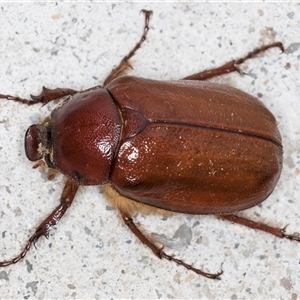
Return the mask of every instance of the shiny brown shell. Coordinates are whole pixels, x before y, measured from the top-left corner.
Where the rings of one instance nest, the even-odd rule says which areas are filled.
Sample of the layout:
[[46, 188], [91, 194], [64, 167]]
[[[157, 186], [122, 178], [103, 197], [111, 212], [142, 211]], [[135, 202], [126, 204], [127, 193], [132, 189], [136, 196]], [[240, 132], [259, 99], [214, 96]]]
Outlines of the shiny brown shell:
[[279, 178], [282, 167], [282, 150], [281, 139], [274, 116], [259, 100], [237, 89], [214, 83], [197, 81], [171, 81], [165, 82], [125, 76], [112, 81], [107, 88], [120, 109], [123, 122], [122, 133], [112, 167], [110, 176], [111, 186], [122, 195], [142, 203], [172, 211], [195, 214], [224, 213], [242, 210], [254, 206], [266, 199], [273, 190]]

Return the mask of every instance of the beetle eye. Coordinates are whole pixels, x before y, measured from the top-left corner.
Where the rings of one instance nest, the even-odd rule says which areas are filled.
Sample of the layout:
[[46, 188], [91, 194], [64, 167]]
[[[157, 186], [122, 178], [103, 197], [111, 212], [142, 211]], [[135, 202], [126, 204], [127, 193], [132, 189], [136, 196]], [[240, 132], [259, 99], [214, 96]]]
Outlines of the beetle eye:
[[41, 159], [42, 158], [42, 154], [39, 150], [39, 146], [42, 142], [42, 135], [38, 125], [31, 125], [27, 130], [25, 137], [25, 150], [27, 158], [31, 161], [36, 161]]

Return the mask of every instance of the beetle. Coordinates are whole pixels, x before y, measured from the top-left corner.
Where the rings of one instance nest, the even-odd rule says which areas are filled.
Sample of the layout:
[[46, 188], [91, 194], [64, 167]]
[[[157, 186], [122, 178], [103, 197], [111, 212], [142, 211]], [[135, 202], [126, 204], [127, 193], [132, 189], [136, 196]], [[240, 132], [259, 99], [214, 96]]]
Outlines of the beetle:
[[143, 10], [145, 17], [144, 30], [141, 39], [105, 80], [104, 84], [82, 91], [65, 88], [49, 89], [44, 87], [41, 94], [27, 99], [1, 94], [0, 98], [30, 105], [39, 103], [46, 104], [55, 100], [60, 100], [59, 104], [42, 123], [31, 125], [25, 134], [25, 150], [27, 158], [35, 163], [34, 167], [41, 167], [62, 173], [66, 178], [59, 205], [37, 228], [20, 254], [11, 260], [0, 262], [0, 268], [16, 263], [26, 255], [31, 246], [42, 236], [48, 237], [50, 229], [60, 220], [72, 203], [79, 187], [83, 185], [103, 185], [107, 200], [119, 210], [124, 222], [140, 241], [150, 248], [157, 257], [167, 259], [208, 278], [219, 279], [223, 271], [208, 273], [168, 254], [140, 231], [131, 217], [133, 212], [162, 213], [211, 214], [230, 221], [267, 232], [276, 236], [300, 242], [299, 236], [286, 234], [284, 229], [269, 226], [240, 217], [234, 213], [254, 206], [265, 200], [274, 190], [282, 169], [283, 148], [280, 134], [274, 117], [261, 101], [235, 88], [206, 81], [211, 78], [232, 72], [240, 72], [239, 65], [271, 48], [278, 48], [284, 52], [283, 44], [278, 42], [258, 48], [241, 58], [227, 63], [218, 68], [203, 71], [176, 81], [160, 81], [124, 75], [125, 71], [131, 67], [129, 61], [146, 40], [152, 11]]

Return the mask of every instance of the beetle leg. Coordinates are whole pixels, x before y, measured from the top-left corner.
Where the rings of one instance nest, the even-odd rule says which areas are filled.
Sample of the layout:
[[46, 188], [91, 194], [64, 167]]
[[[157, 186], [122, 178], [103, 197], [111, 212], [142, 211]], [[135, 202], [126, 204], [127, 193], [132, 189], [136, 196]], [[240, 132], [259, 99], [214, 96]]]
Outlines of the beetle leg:
[[163, 251], [163, 247], [159, 247], [157, 246], [146, 237], [137, 227], [134, 223], [132, 217], [131, 219], [130, 215], [124, 212], [120, 211], [124, 222], [128, 227], [136, 236], [142, 243], [149, 247], [156, 256], [161, 259], [164, 258], [170, 261], [172, 261], [180, 265], [181, 265], [189, 270], [191, 270], [200, 275], [202, 275], [208, 278], [215, 279], [220, 279], [219, 276], [224, 272], [222, 271], [221, 271], [215, 274], [207, 273], [199, 269], [197, 269], [188, 264], [185, 263], [181, 260], [174, 258], [174, 257], [167, 254]]
[[232, 222], [240, 224], [249, 227], [253, 229], [256, 229], [267, 232], [280, 238], [285, 238], [299, 242], [300, 242], [300, 236], [298, 235], [291, 235], [285, 234], [285, 228], [281, 229], [281, 228], [272, 227], [262, 223], [252, 221], [232, 214], [226, 214], [224, 215], [220, 215], [220, 218], [228, 220]]
[[144, 10], [140, 11], [143, 12], [145, 16], [145, 20], [144, 31], [142, 36], [138, 43], [135, 46], [129, 53], [129, 54], [124, 57], [116, 68], [114, 68], [105, 80], [104, 82], [104, 86], [105, 86], [114, 79], [124, 74], [125, 70], [129, 68], [132, 68], [129, 62], [129, 59], [133, 57], [135, 53], [142, 45], [145, 40], [146, 40], [147, 34], [149, 30], [149, 23], [152, 12], [153, 11]]
[[51, 101], [59, 99], [63, 97], [76, 94], [78, 91], [71, 89], [63, 88], [49, 89], [43, 86], [42, 91], [39, 95], [35, 96], [34, 95], [30, 95], [34, 103], [43, 103], [44, 105]]
[[0, 99], [3, 99], [10, 100], [18, 102], [29, 105], [34, 104], [39, 102], [35, 102], [30, 100], [17, 97], [9, 95], [6, 95], [0, 94]]
[[281, 42], [277, 42], [275, 43], [257, 48], [252, 51], [245, 56], [239, 59], [233, 60], [217, 68], [215, 68], [203, 71], [199, 73], [194, 74], [187, 77], [183, 78], [183, 80], [205, 80], [222, 75], [237, 71], [237, 72], [242, 73], [238, 67], [237, 66], [241, 64], [247, 60], [253, 58], [257, 56], [261, 53], [271, 48], [275, 48], [275, 47], [279, 48], [282, 52], [284, 52], [284, 48]]
[[59, 88], [53, 89], [49, 89], [45, 87], [43, 87], [42, 91], [38, 96], [30, 95], [31, 96], [31, 100], [21, 98], [12, 96], [10, 95], [6, 95], [0, 94], [0, 98], [14, 101], [29, 105], [38, 104], [36, 103], [41, 103], [44, 105], [51, 101], [56, 100], [63, 97], [76, 94], [78, 92], [76, 91], [71, 89]]
[[30, 238], [27, 243], [23, 251], [16, 257], [8, 261], [0, 262], [0, 267], [4, 267], [13, 264], [17, 263], [20, 259], [24, 258], [33, 243], [34, 247], [38, 239], [43, 235], [48, 239], [51, 227], [55, 226], [67, 210], [71, 205], [79, 186], [71, 180], [67, 180], [62, 193], [60, 205], [55, 209], [53, 211], [38, 227], [35, 232]]

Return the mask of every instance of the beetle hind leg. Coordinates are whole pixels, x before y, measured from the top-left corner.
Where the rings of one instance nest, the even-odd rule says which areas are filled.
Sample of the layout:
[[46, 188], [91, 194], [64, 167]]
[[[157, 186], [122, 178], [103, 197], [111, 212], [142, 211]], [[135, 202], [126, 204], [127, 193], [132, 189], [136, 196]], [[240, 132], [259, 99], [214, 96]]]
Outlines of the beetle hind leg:
[[34, 247], [38, 239], [42, 236], [48, 238], [51, 227], [55, 226], [67, 210], [71, 205], [75, 196], [79, 186], [73, 182], [69, 180], [67, 180], [62, 193], [60, 205], [55, 209], [53, 211], [38, 227], [33, 235], [31, 236], [22, 252], [16, 257], [8, 261], [0, 262], [0, 267], [5, 267], [17, 263], [20, 259], [24, 258], [33, 243]]
[[253, 229], [257, 229], [271, 234], [280, 238], [284, 238], [295, 241], [300, 242], [300, 236], [298, 235], [290, 235], [285, 233], [285, 228], [278, 228], [274, 227], [261, 223], [253, 221], [231, 214], [226, 214], [224, 215], [220, 215], [220, 218], [249, 227]]
[[233, 60], [217, 68], [215, 68], [203, 71], [183, 78], [183, 80], [205, 80], [216, 77], [222, 75], [237, 71], [237, 72], [242, 73], [238, 67], [238, 65], [240, 65], [249, 59], [253, 58], [257, 56], [261, 53], [271, 48], [278, 48], [283, 52], [284, 52], [284, 48], [281, 42], [275, 42], [275, 43], [263, 46], [259, 48], [257, 48], [250, 52], [245, 56], [239, 59]]
[[161, 259], [164, 258], [170, 261], [172, 261], [200, 275], [213, 279], [220, 279], [219, 276], [224, 272], [222, 271], [214, 274], [205, 272], [190, 265], [165, 253], [163, 250], [163, 247], [159, 247], [157, 246], [146, 237], [137, 227], [134, 223], [132, 218], [126, 213], [121, 211], [121, 215], [124, 222], [128, 227], [136, 236], [142, 243], [149, 247], [156, 256]]

